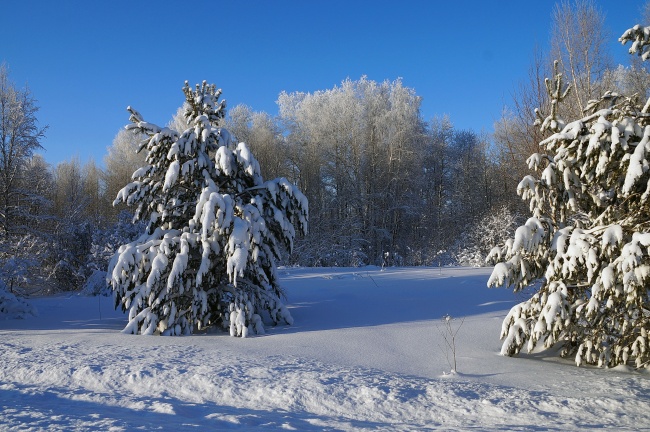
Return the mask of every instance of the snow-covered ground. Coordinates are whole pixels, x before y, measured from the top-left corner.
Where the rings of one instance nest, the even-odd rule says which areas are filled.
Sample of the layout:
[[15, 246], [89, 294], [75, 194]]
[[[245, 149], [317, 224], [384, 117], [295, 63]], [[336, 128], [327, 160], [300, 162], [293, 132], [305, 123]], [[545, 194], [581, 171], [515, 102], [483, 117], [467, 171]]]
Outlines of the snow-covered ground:
[[[485, 289], [490, 269], [432, 268], [388, 269], [364, 268], [360, 269], [280, 269], [295, 325], [267, 329], [266, 335], [241, 340], [216, 331], [189, 337], [145, 337], [120, 334], [127, 319], [112, 308], [112, 300], [104, 297], [62, 296], [33, 300], [40, 315], [32, 319], [0, 321], [0, 430], [291, 430], [310, 431], [333, 430], [584, 430], [594, 428], [636, 430], [650, 427], [650, 375], [633, 371], [580, 368], [547, 352], [508, 358], [499, 356], [501, 321], [511, 306], [522, 299], [506, 289]], [[458, 374], [451, 375], [443, 344], [441, 316], [466, 317], [457, 337]]]

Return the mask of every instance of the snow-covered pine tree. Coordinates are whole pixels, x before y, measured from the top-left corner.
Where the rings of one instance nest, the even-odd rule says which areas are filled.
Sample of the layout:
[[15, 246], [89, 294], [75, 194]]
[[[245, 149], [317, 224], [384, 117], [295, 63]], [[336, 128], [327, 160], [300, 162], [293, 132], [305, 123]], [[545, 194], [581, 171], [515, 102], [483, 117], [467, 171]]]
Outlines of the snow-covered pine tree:
[[[598, 100], [590, 101], [584, 118], [568, 123], [558, 118], [556, 109], [570, 90], [562, 86], [562, 75], [556, 74], [553, 81], [547, 79], [547, 89], [552, 102], [550, 112], [545, 118], [538, 113], [538, 124], [552, 135], [539, 144], [546, 154], [533, 154], [528, 160], [529, 166], [540, 174], [536, 177], [527, 175], [519, 184], [518, 193], [530, 202], [531, 217], [504, 246], [492, 249], [491, 256], [497, 263], [488, 282], [488, 286], [509, 285], [517, 291], [540, 279], [542, 284], [530, 299], [513, 307], [503, 322], [501, 336], [503, 340], [502, 355], [515, 355], [526, 345], [529, 352], [542, 342], [546, 348], [560, 343], [562, 356], [574, 356], [577, 366], [585, 363], [609, 367], [634, 362], [637, 368], [647, 366], [650, 361], [650, 188], [650, 104], [640, 105], [635, 98], [608, 92]], [[639, 35], [649, 35], [650, 28], [627, 32], [619, 39], [624, 42]]]
[[251, 332], [263, 333], [263, 320], [292, 323], [292, 317], [281, 301], [283, 294], [276, 275], [276, 263], [283, 246], [291, 250], [296, 231], [305, 232], [307, 228], [308, 201], [298, 189], [284, 178], [263, 182], [257, 161], [244, 143], [237, 144], [229, 133], [218, 125], [225, 115], [225, 101], [219, 101], [221, 90], [204, 82], [193, 91], [186, 82], [183, 90], [185, 94], [185, 119], [190, 127], [181, 133], [146, 122], [137, 111], [129, 107], [131, 123], [126, 129], [147, 135], [139, 150], [147, 152], [146, 164], [133, 174], [134, 181], [120, 191], [114, 203], [124, 202], [136, 207], [134, 219], [148, 221], [146, 232], [135, 241], [121, 246], [109, 264], [108, 277], [115, 294], [116, 305], [129, 312], [129, 321], [123, 333], [176, 335], [187, 334], [210, 325], [229, 327], [231, 335], [244, 337]]

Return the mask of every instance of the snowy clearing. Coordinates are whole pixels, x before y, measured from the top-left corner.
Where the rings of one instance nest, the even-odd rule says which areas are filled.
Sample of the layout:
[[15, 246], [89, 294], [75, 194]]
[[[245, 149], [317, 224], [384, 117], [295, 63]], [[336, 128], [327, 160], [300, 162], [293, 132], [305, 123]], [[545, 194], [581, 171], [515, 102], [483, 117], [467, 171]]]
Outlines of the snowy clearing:
[[[505, 430], [582, 430], [593, 428], [640, 429], [650, 427], [650, 375], [629, 370], [608, 370], [574, 366], [571, 361], [558, 359], [554, 353], [538, 353], [512, 358], [499, 356], [501, 321], [512, 305], [526, 298], [504, 289], [485, 288], [491, 269], [443, 268], [376, 269], [319, 269], [279, 269], [295, 325], [267, 328], [267, 335], [243, 339], [215, 331], [188, 337], [146, 337], [121, 334], [127, 318], [112, 308], [112, 299], [74, 295], [35, 299], [38, 316], [22, 320], [0, 320], [3, 349], [0, 354], [0, 429], [5, 430], [312, 430]], [[441, 316], [466, 317], [457, 337], [458, 374], [451, 375], [443, 345]]]

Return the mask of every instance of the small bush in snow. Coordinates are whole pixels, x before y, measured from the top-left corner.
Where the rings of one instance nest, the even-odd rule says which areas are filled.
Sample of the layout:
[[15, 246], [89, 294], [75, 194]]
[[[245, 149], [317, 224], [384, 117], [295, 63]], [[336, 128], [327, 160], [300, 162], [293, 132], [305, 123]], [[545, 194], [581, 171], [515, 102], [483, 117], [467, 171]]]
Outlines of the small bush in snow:
[[460, 323], [454, 328], [453, 323], [455, 319], [448, 315], [442, 317], [443, 329], [438, 328], [439, 331], [444, 341], [444, 347], [440, 348], [445, 352], [447, 361], [452, 373], [457, 373], [457, 352], [456, 337], [460, 329], [464, 323], [464, 318], [460, 319]]
[[18, 298], [13, 294], [7, 291], [4, 285], [0, 285], [0, 319], [23, 319], [32, 316], [38, 316], [37, 312], [35, 308], [25, 300]]
[[283, 294], [277, 279], [275, 262], [280, 256], [282, 246], [291, 250], [296, 232], [306, 232], [308, 206], [306, 198], [296, 187], [283, 178], [263, 182], [258, 162], [244, 143], [237, 143], [228, 131], [218, 126], [225, 114], [225, 101], [218, 102], [221, 91], [205, 83], [193, 90], [185, 83], [185, 120], [189, 127], [181, 133], [146, 122], [137, 111], [129, 107], [132, 123], [127, 129], [148, 137], [140, 146], [140, 151], [146, 151], [146, 165], [133, 173], [133, 181], [119, 192], [116, 201], [135, 207], [135, 220], [148, 221], [146, 232], [138, 239], [120, 247], [109, 265], [108, 273], [117, 305], [130, 313], [125, 333], [180, 335], [215, 324], [229, 329], [232, 336], [242, 336], [263, 332], [262, 318], [292, 324], [292, 318], [280, 299]]

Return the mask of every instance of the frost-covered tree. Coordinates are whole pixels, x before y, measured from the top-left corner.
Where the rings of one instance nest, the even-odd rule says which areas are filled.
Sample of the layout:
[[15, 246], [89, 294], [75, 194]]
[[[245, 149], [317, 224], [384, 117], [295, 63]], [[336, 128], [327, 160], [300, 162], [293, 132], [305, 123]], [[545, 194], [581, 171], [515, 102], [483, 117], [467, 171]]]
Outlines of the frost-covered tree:
[[113, 294], [110, 286], [107, 282], [106, 271], [111, 260], [120, 247], [125, 244], [133, 241], [140, 237], [146, 226], [145, 222], [132, 223], [133, 215], [124, 209], [117, 217], [117, 222], [106, 227], [101, 227], [94, 230], [92, 234], [92, 240], [90, 250], [86, 260], [86, 265], [89, 272], [89, 276], [84, 283], [83, 291], [88, 294], [93, 295], [101, 294], [107, 296]]
[[[284, 165], [309, 197], [311, 208], [311, 233], [307, 253], [301, 256], [301, 263], [316, 265], [361, 265], [381, 262], [385, 252], [405, 254], [409, 246], [422, 237], [422, 233], [416, 231], [419, 199], [419, 176], [412, 173], [422, 173], [420, 150], [424, 147], [425, 133], [419, 110], [421, 99], [400, 80], [378, 83], [363, 77], [356, 81], [348, 79], [333, 89], [307, 94], [298, 92], [289, 94], [283, 92], [279, 97], [280, 118], [287, 128], [284, 138], [289, 159]], [[269, 119], [252, 116], [251, 139], [260, 142], [266, 134], [278, 139], [282, 138], [265, 126]], [[268, 158], [269, 163], [279, 165], [279, 161]], [[325, 252], [316, 254], [309, 253], [318, 250]]]
[[[546, 80], [552, 111], [545, 117], [538, 113], [541, 129], [552, 135], [539, 143], [544, 154], [534, 153], [528, 160], [530, 167], [540, 174], [526, 176], [519, 185], [518, 193], [529, 202], [532, 215], [504, 246], [493, 249], [491, 255], [497, 263], [487, 284], [494, 286], [506, 284], [518, 291], [539, 279], [542, 284], [530, 299], [513, 307], [504, 320], [501, 336], [504, 340], [501, 352], [504, 356], [517, 354], [525, 345], [529, 351], [542, 342], [547, 348], [560, 343], [562, 356], [574, 356], [577, 365], [585, 363], [609, 367], [633, 361], [638, 368], [650, 363], [650, 297], [650, 104], [640, 105], [635, 98], [608, 92], [599, 99], [589, 101], [583, 118], [567, 123], [559, 119], [557, 107], [567, 96], [570, 89], [562, 86], [562, 74], [556, 74], [554, 80]], [[649, 28], [637, 28], [624, 33], [621, 42], [637, 38], [633, 49], [640, 49], [648, 40]]]
[[187, 122], [185, 115], [186, 107], [184, 102], [183, 105], [178, 108], [176, 112], [172, 117], [172, 119], [168, 122], [167, 127], [171, 129], [180, 133], [189, 128], [191, 126]]
[[78, 158], [73, 158], [70, 162], [60, 162], [54, 170], [53, 183], [51, 192], [53, 205], [54, 218], [50, 238], [55, 252], [48, 257], [51, 268], [50, 280], [54, 282], [55, 288], [67, 291], [78, 289], [89, 274], [86, 266], [96, 219], [96, 215], [92, 215], [88, 210], [93, 203], [93, 197], [86, 188], [84, 170]]
[[[130, 182], [132, 173], [143, 165], [145, 157], [144, 152], [138, 152], [139, 144], [145, 137], [131, 131], [123, 129], [119, 131], [108, 148], [108, 152], [104, 159], [104, 164], [105, 168], [103, 176], [103, 182], [105, 186], [105, 193], [111, 202], [124, 185]], [[111, 222], [116, 222], [120, 213], [125, 210], [124, 205], [119, 205], [109, 209], [104, 212]]]
[[452, 253], [456, 262], [461, 265], [466, 266], [480, 267], [486, 265], [486, 259], [494, 245], [503, 242], [513, 234], [519, 220], [518, 215], [512, 212], [505, 206], [503, 206], [492, 211], [467, 228], [459, 237], [456, 244], [452, 249]]
[[39, 285], [43, 280], [43, 258], [47, 250], [44, 233], [49, 223], [49, 203], [45, 195], [51, 179], [48, 172], [48, 166], [40, 156], [33, 153], [42, 148], [41, 141], [47, 128], [38, 126], [37, 114], [39, 109], [36, 100], [28, 89], [19, 89], [9, 78], [7, 65], [1, 64], [0, 69], [0, 283], [7, 291], [23, 295], [27, 294], [27, 290]]
[[47, 127], [39, 128], [36, 116], [38, 109], [37, 102], [28, 89], [19, 90], [9, 79], [7, 68], [3, 63], [0, 67], [0, 235], [20, 235], [34, 224], [41, 215], [35, 215], [29, 212], [29, 205], [36, 201], [40, 201], [43, 197], [35, 195], [26, 175], [26, 168], [34, 152], [42, 148], [40, 143]]
[[146, 154], [146, 164], [133, 174], [133, 181], [120, 191], [115, 202], [135, 206], [135, 220], [148, 221], [146, 232], [135, 241], [122, 246], [111, 261], [108, 272], [117, 305], [130, 313], [124, 333], [176, 335], [187, 334], [210, 325], [219, 325], [230, 329], [231, 335], [245, 337], [248, 333], [263, 333], [263, 320], [292, 323], [291, 316], [281, 300], [283, 294], [277, 278], [275, 261], [280, 255], [282, 246], [291, 249], [296, 233], [307, 231], [308, 201], [295, 186], [283, 178], [264, 182], [257, 161], [244, 143], [237, 143], [227, 130], [218, 127], [225, 114], [225, 101], [219, 102], [221, 91], [205, 82], [193, 90], [186, 84], [183, 89], [186, 101], [184, 114], [189, 128], [181, 133], [146, 122], [137, 111], [129, 107], [131, 124], [126, 128], [146, 136], [140, 147]]
[[238, 105], [229, 111], [229, 115], [224, 126], [240, 140], [246, 142], [257, 158], [262, 168], [262, 174], [266, 177], [290, 177], [291, 173], [289, 169], [288, 157], [289, 153], [285, 145], [284, 138], [278, 124], [269, 114], [262, 112], [253, 112], [248, 106]]
[[48, 265], [48, 259], [51, 254], [51, 247], [39, 236], [26, 233], [20, 236], [16, 235], [11, 236], [11, 241], [3, 241], [0, 245], [0, 288], [17, 295], [24, 297], [34, 294], [45, 286], [51, 270]]

